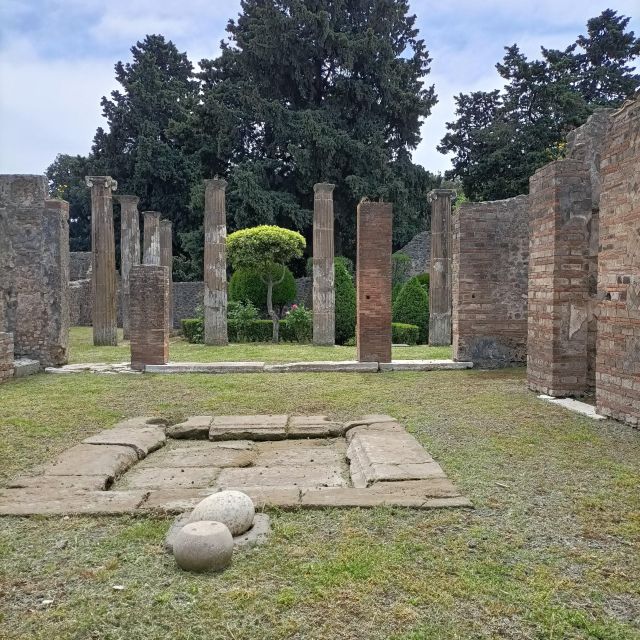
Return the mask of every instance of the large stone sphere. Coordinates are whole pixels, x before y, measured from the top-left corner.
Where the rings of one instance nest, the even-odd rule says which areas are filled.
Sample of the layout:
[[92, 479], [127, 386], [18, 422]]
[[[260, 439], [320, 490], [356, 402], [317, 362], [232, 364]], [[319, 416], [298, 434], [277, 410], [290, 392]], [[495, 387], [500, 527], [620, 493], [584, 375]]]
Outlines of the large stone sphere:
[[241, 535], [251, 528], [254, 519], [255, 511], [253, 502], [249, 496], [239, 491], [231, 490], [226, 490], [208, 496], [196, 505], [189, 518], [189, 522], [206, 521], [217, 521], [226, 525], [233, 536]]
[[234, 545], [231, 533], [225, 525], [219, 522], [207, 521], [187, 523], [178, 533], [173, 544], [173, 553], [177, 563], [183, 570], [196, 572], [213, 571], [220, 571], [227, 567], [231, 561]]

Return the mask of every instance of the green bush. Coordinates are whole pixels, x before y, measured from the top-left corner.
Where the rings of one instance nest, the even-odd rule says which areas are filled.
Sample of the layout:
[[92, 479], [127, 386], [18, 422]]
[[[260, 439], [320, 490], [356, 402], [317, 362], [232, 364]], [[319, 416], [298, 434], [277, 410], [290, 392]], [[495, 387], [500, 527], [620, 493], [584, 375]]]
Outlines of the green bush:
[[335, 339], [337, 344], [344, 344], [351, 338], [355, 336], [356, 314], [356, 292], [352, 277], [349, 273], [344, 263], [336, 261], [335, 266]]
[[425, 289], [427, 293], [428, 296], [429, 294], [430, 278], [430, 274], [428, 273], [423, 273], [416, 276], [416, 277], [420, 283]]
[[[348, 273], [353, 277], [354, 275], [354, 264], [352, 260], [346, 257], [342, 256], [336, 256], [334, 259], [334, 266], [341, 264], [345, 267]], [[306, 265], [306, 275], [309, 277], [313, 277], [313, 257], [308, 257]]]
[[[237, 302], [248, 302], [262, 312], [266, 312], [267, 284], [263, 282], [258, 271], [242, 267], [234, 272], [229, 283], [229, 300]], [[289, 304], [295, 299], [296, 291], [295, 279], [292, 273], [286, 266], [283, 281], [275, 285], [273, 291], [273, 306], [280, 307]]]
[[253, 321], [258, 319], [258, 311], [254, 305], [250, 302], [244, 301], [229, 301], [227, 313], [228, 319], [228, 325], [234, 333], [238, 342], [244, 342], [249, 341], [247, 337], [250, 330], [250, 326]]
[[411, 267], [411, 259], [409, 255], [401, 251], [392, 254], [392, 285], [403, 284], [408, 280], [408, 274]]
[[392, 304], [394, 303], [398, 296], [404, 285], [405, 284], [399, 283], [392, 285]]
[[418, 326], [412, 324], [398, 323], [394, 322], [392, 325], [392, 342], [395, 344], [403, 344], [416, 345], [418, 342], [420, 330]]
[[[294, 305], [287, 313], [285, 318], [287, 330], [286, 333], [294, 336], [296, 341], [301, 343], [310, 342], [313, 334], [313, 321], [312, 312], [304, 307], [304, 305]], [[285, 339], [283, 334], [283, 340]]]
[[200, 344], [204, 342], [204, 318], [189, 318], [187, 319], [182, 319], [181, 324], [184, 337], [190, 343], [198, 343]]
[[428, 295], [423, 287], [417, 277], [409, 279], [398, 295], [393, 305], [393, 312], [392, 316], [394, 322], [416, 325], [420, 328], [418, 341], [425, 344], [428, 340], [429, 304], [429, 300]]

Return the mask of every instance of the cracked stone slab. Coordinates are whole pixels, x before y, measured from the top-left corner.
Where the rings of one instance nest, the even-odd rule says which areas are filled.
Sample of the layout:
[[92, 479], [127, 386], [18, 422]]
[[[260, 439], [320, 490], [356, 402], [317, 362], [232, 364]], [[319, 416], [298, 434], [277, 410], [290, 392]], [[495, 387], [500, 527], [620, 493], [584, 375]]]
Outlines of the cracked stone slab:
[[256, 448], [255, 467], [289, 466], [330, 465], [340, 467], [345, 459], [346, 447], [343, 439], [327, 440], [310, 440], [290, 440], [258, 443]]
[[469, 369], [473, 367], [473, 362], [465, 361], [441, 360], [394, 360], [389, 363], [380, 363], [380, 371], [427, 371], [454, 370]]
[[294, 416], [290, 418], [287, 428], [287, 437], [292, 438], [327, 438], [343, 436], [346, 429], [344, 423], [331, 421], [327, 416], [320, 415], [318, 416]]
[[387, 492], [373, 492], [369, 489], [359, 488], [326, 488], [310, 490], [302, 492], [300, 503], [301, 508], [317, 508], [340, 507], [351, 508], [358, 507], [362, 508], [389, 507], [405, 507], [423, 509], [453, 507], [473, 507], [472, 503], [466, 498], [462, 497], [426, 498], [408, 493], [391, 491]]
[[325, 486], [347, 486], [347, 482], [342, 475], [342, 467], [336, 464], [332, 465], [323, 465], [285, 466], [235, 468], [222, 469], [215, 486], [219, 489], [236, 489], [247, 493], [247, 488], [275, 487], [282, 488], [294, 488], [305, 487], [309, 488]]
[[357, 426], [370, 425], [378, 423], [386, 423], [397, 422], [395, 418], [385, 414], [368, 414], [359, 419], [346, 422], [345, 426], [347, 430]]
[[316, 361], [314, 362], [297, 362], [278, 364], [268, 364], [264, 365], [265, 372], [276, 373], [299, 372], [352, 372], [369, 373], [378, 371], [378, 362], [340, 361]]
[[[208, 442], [202, 443], [172, 447], [165, 449], [148, 459], [137, 468], [151, 467], [174, 468], [205, 467], [215, 467], [219, 468], [232, 467], [245, 467], [250, 466], [254, 463], [255, 455], [251, 447], [232, 447], [223, 442], [217, 443]], [[242, 445], [249, 441], [236, 441]]]
[[186, 421], [168, 427], [166, 431], [166, 435], [171, 438], [178, 439], [201, 439], [206, 440], [209, 436], [209, 430], [214, 416], [189, 416]]
[[102, 515], [125, 514], [134, 512], [146, 497], [147, 491], [87, 491], [68, 489], [33, 489], [29, 488], [0, 490], [0, 515]]
[[159, 426], [148, 424], [146, 417], [138, 420], [130, 420], [116, 425], [112, 428], [104, 430], [82, 441], [83, 444], [100, 445], [120, 445], [130, 447], [134, 449], [139, 459], [143, 459], [150, 453], [164, 446], [166, 441], [165, 429]]
[[44, 475], [54, 476], [107, 476], [111, 480], [118, 477], [138, 461], [138, 455], [132, 447], [117, 445], [103, 445], [79, 444], [63, 452], [51, 463], [44, 468]]
[[210, 467], [157, 468], [151, 467], [146, 468], [137, 468], [126, 475], [125, 480], [126, 487], [132, 489], [202, 488], [212, 486], [221, 469]]
[[361, 425], [353, 427], [347, 431], [345, 437], [347, 444], [350, 444], [353, 439], [360, 433], [367, 432], [377, 432], [377, 431], [390, 433], [391, 432], [406, 434], [404, 427], [397, 422], [383, 422], [373, 423], [369, 425]]
[[289, 416], [283, 415], [254, 415], [252, 416], [215, 416], [212, 422], [209, 433], [209, 439], [213, 441], [228, 440], [254, 440], [258, 441], [271, 440], [282, 440], [286, 438], [286, 428]]
[[15, 479], [8, 484], [8, 488], [30, 488], [63, 489], [90, 490], [97, 491], [106, 490], [110, 482], [110, 477], [106, 475], [76, 476], [62, 476], [38, 475], [36, 476], [22, 476]]
[[372, 493], [379, 494], [402, 494], [425, 499], [459, 497], [461, 496], [459, 489], [448, 479], [437, 463], [431, 463], [437, 466], [439, 470], [429, 479], [379, 482], [373, 484], [365, 490]]
[[198, 373], [221, 374], [246, 373], [263, 373], [265, 365], [264, 362], [229, 362], [207, 363], [171, 363], [163, 365], [145, 365], [145, 373]]

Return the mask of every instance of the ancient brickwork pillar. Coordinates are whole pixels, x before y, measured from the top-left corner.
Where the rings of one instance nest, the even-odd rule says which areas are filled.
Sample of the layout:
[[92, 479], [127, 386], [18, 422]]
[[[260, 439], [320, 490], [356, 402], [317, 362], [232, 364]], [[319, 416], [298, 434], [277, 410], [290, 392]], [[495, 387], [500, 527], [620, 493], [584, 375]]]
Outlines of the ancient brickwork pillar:
[[14, 376], [14, 351], [13, 334], [6, 332], [0, 332], [0, 383]]
[[134, 265], [130, 272], [130, 291], [131, 295], [130, 316], [130, 335], [131, 365], [133, 369], [143, 370], [145, 365], [152, 364], [167, 364], [169, 355], [169, 275], [167, 267], [152, 265]]
[[123, 337], [129, 339], [129, 319], [130, 297], [129, 276], [131, 268], [141, 263], [140, 232], [138, 206], [139, 198], [133, 195], [121, 195], [116, 197], [121, 207], [121, 242], [120, 246], [121, 256], [121, 290]]
[[168, 267], [169, 277], [169, 328], [173, 329], [173, 282], [172, 278], [173, 268], [173, 257], [172, 244], [173, 240], [172, 233], [172, 223], [168, 220], [160, 220], [160, 240], [161, 266]]
[[589, 278], [590, 272], [589, 241], [589, 226], [592, 214], [591, 185], [588, 169], [582, 160], [567, 159], [550, 163], [538, 170], [530, 180], [530, 238], [528, 310], [527, 375], [529, 388], [553, 396], [582, 395], [588, 388], [587, 368], [588, 364], [588, 323], [590, 312]]
[[333, 346], [335, 342], [335, 298], [334, 275], [334, 227], [333, 192], [335, 185], [327, 183], [314, 184], [313, 250], [313, 344], [320, 346]]
[[205, 343], [209, 345], [228, 345], [227, 322], [227, 289], [226, 266], [226, 208], [225, 199], [226, 181], [217, 179], [205, 180], [205, 199], [204, 222], [205, 243], [204, 248], [204, 280], [205, 284], [204, 299], [205, 327]]
[[357, 209], [357, 325], [356, 329], [357, 341], [357, 356], [359, 362], [391, 362], [391, 349], [392, 339], [391, 324], [392, 320], [391, 303], [392, 204], [377, 202], [361, 202]]
[[113, 222], [112, 191], [116, 190], [117, 182], [109, 176], [87, 176], [86, 183], [91, 189], [92, 213], [92, 284], [93, 306], [92, 320], [94, 346], [117, 346], [117, 284], [115, 262], [115, 243]]
[[143, 214], [143, 264], [159, 266], [161, 262], [160, 253], [160, 213], [156, 211], [145, 211]]
[[450, 345], [452, 341], [452, 297], [451, 274], [452, 236], [451, 215], [452, 199], [456, 197], [455, 191], [447, 189], [435, 189], [428, 194], [428, 198], [432, 205], [431, 222], [431, 252], [429, 306], [429, 344], [435, 346]]

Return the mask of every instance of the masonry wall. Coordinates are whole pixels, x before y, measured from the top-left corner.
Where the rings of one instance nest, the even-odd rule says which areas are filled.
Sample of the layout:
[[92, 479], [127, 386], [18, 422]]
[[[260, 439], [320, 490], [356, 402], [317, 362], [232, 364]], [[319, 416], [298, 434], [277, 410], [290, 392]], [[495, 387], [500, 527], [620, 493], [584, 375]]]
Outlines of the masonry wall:
[[92, 261], [92, 254], [89, 250], [88, 252], [70, 252], [70, 276], [69, 274], [70, 281], [83, 280], [91, 277]]
[[453, 347], [454, 359], [460, 361], [473, 361], [475, 366], [483, 368], [495, 368], [524, 364], [526, 360], [527, 330], [527, 299], [529, 244], [528, 196], [521, 196], [502, 201], [462, 204], [453, 215]]
[[602, 187], [600, 202], [600, 252], [598, 262], [598, 300], [596, 380], [596, 405], [599, 413], [640, 426], [640, 99], [626, 104], [613, 114], [601, 165]]
[[5, 332], [0, 332], [0, 383], [1, 383], [12, 377], [14, 373], [14, 357], [13, 334]]
[[57, 200], [47, 200], [46, 177], [36, 175], [1, 175], [0, 180], [0, 331], [13, 333], [15, 356], [38, 359], [44, 367], [67, 363], [69, 317], [69, 250], [68, 203]]

